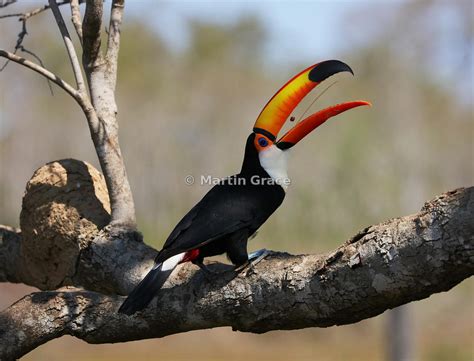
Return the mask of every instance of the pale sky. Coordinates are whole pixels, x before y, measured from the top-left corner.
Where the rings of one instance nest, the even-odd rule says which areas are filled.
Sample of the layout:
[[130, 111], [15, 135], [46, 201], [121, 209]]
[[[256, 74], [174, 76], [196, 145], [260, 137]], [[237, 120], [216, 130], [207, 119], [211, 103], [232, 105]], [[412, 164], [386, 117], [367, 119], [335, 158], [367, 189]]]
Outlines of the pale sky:
[[[399, 43], [400, 51], [409, 56], [410, 51], [418, 51], [410, 39], [410, 30], [397, 28], [396, 15], [403, 6], [409, 3], [416, 9], [417, 1], [393, 0], [335, 0], [279, 1], [275, 0], [247, 1], [215, 0], [211, 1], [195, 0], [154, 1], [150, 0], [127, 1], [127, 16], [135, 16], [152, 24], [163, 39], [170, 47], [179, 50], [185, 48], [189, 40], [188, 24], [190, 19], [220, 24], [233, 24], [246, 15], [256, 16], [262, 23], [267, 36], [264, 52], [265, 56], [263, 60], [265, 65], [288, 66], [313, 63], [317, 60], [341, 57], [346, 50], [361, 48], [386, 27], [391, 27], [394, 32], [402, 31], [404, 42]], [[426, 69], [443, 84], [450, 84], [464, 102], [471, 103], [473, 99], [473, 65], [460, 54], [460, 41], [464, 41], [463, 29], [460, 28], [459, 9], [455, 9], [452, 2], [445, 0], [439, 0], [434, 2], [420, 24], [433, 34], [423, 46], [431, 49], [430, 55], [424, 59]], [[472, 50], [465, 52], [472, 55]]]
[[347, 47], [356, 46], [354, 39], [362, 43], [369, 35], [366, 28], [364, 33], [358, 34], [352, 34], [348, 37], [341, 33], [340, 21], [350, 21], [351, 14], [363, 8], [376, 10], [379, 21], [383, 13], [388, 14], [405, 2], [388, 0], [360, 1], [351, 0], [341, 1], [214, 1], [157, 1], [143, 0], [126, 3], [130, 15], [142, 17], [144, 8], [148, 10], [146, 14], [150, 23], [153, 23], [166, 42], [173, 47], [179, 49], [185, 47], [188, 40], [187, 20], [195, 19], [223, 24], [235, 23], [240, 18], [248, 14], [256, 16], [261, 20], [268, 37], [266, 53], [268, 57], [266, 61], [276, 64], [291, 64], [296, 58], [298, 63], [304, 62], [313, 63], [315, 58], [333, 57], [337, 53], [342, 51]]

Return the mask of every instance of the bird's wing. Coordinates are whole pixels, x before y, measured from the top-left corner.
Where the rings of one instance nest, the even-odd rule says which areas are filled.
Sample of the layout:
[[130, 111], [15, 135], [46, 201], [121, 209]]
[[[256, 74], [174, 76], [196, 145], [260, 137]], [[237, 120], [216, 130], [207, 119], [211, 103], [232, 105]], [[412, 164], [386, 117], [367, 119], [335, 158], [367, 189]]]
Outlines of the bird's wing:
[[207, 243], [243, 228], [249, 227], [253, 224], [254, 216], [254, 208], [253, 204], [238, 188], [228, 187], [217, 185], [208, 192], [205, 197], [188, 212], [176, 226], [167, 239], [162, 250], [158, 256], [160, 258], [166, 258], [175, 254], [197, 248]]

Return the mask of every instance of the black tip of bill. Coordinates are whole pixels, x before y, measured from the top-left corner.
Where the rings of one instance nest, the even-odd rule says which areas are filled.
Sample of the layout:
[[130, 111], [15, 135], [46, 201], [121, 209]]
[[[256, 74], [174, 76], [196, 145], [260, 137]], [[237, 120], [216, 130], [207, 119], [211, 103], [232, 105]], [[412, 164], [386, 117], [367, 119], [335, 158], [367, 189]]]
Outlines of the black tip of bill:
[[308, 76], [311, 81], [316, 82], [321, 82], [333, 75], [340, 72], [346, 72], [344, 71], [350, 72], [353, 76], [354, 74], [352, 70], [346, 63], [338, 60], [327, 60], [329, 61], [324, 61], [318, 64], [309, 72]]
[[276, 145], [280, 150], [286, 150], [294, 146], [295, 144], [288, 142], [284, 142], [284, 141], [282, 142], [277, 142]]

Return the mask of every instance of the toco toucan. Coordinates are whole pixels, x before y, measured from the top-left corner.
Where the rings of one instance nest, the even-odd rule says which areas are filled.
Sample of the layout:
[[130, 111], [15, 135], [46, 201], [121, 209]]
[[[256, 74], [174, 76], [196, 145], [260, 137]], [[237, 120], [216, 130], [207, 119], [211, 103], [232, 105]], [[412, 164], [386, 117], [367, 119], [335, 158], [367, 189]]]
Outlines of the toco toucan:
[[243, 162], [240, 173], [225, 179], [211, 189], [179, 222], [168, 237], [163, 247], [156, 257], [154, 266], [130, 294], [121, 306], [118, 312], [130, 315], [146, 307], [177, 265], [181, 263], [191, 261], [203, 268], [203, 258], [226, 253], [231, 262], [237, 267], [246, 265], [248, 261], [247, 241], [282, 203], [288, 185], [287, 166], [288, 150], [313, 130], [331, 117], [352, 108], [371, 104], [364, 101], [356, 101], [339, 104], [319, 111], [299, 122], [277, 141], [277, 136], [287, 119], [298, 104], [310, 91], [327, 78], [339, 72], [353, 72], [347, 64], [337, 60], [329, 60], [314, 65], [302, 71], [287, 82], [269, 101], [258, 116], [252, 132], [247, 138]]

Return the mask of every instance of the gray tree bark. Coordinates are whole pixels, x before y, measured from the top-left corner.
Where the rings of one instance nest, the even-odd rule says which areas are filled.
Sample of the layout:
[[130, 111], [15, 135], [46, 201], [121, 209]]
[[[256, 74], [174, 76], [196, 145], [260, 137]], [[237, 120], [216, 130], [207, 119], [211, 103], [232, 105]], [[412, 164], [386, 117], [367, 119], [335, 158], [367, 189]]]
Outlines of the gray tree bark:
[[[81, 265], [73, 278], [66, 281], [71, 285], [52, 291], [37, 292], [27, 296], [0, 313], [0, 355], [6, 360], [18, 358], [43, 343], [67, 333], [91, 343], [108, 343], [160, 337], [181, 332], [225, 326], [230, 326], [235, 330], [258, 333], [274, 330], [332, 326], [357, 322], [409, 302], [425, 298], [434, 293], [446, 291], [474, 273], [474, 187], [446, 193], [425, 204], [421, 211], [414, 215], [394, 219], [364, 229], [333, 252], [322, 255], [293, 255], [274, 251], [257, 265], [237, 275], [228, 266], [220, 264], [209, 265], [219, 274], [207, 277], [196, 266], [189, 264], [179, 266], [163, 289], [148, 308], [132, 317], [121, 315], [116, 312], [123, 299], [119, 294], [125, 294], [137, 284], [145, 270], [151, 265], [154, 251], [142, 243], [118, 237], [102, 230], [76, 260]], [[0, 264], [0, 281], [24, 281], [21, 270], [13, 263], [22, 257], [20, 252], [21, 234], [4, 226], [0, 234], [0, 260], [11, 260]]]
[[136, 226], [135, 211], [133, 198], [120, 149], [118, 137], [117, 107], [115, 99], [115, 91], [117, 75], [118, 57], [120, 42], [120, 27], [123, 14], [124, 0], [113, 0], [112, 5], [107, 49], [104, 57], [101, 52], [101, 34], [103, 11], [103, 0], [87, 0], [84, 18], [82, 35], [83, 39], [83, 64], [90, 90], [91, 102], [95, 112], [88, 115], [88, 119], [95, 118], [89, 122], [92, 137], [102, 170], [106, 180], [111, 206], [111, 226], [135, 230]]

